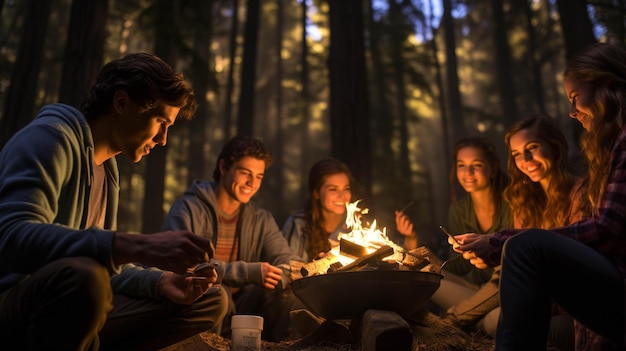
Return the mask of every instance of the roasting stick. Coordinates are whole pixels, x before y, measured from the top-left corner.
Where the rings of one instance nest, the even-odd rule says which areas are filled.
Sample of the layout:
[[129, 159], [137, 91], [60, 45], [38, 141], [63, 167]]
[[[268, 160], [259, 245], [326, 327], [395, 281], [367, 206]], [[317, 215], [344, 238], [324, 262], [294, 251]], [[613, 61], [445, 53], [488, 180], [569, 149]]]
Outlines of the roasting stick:
[[462, 245], [446, 228], [442, 225], [441, 224], [439, 228], [449, 237], [452, 238], [453, 241], [460, 246]]
[[406, 204], [399, 212], [402, 212], [403, 213], [410, 207], [414, 204], [415, 204], [415, 201], [412, 200]]

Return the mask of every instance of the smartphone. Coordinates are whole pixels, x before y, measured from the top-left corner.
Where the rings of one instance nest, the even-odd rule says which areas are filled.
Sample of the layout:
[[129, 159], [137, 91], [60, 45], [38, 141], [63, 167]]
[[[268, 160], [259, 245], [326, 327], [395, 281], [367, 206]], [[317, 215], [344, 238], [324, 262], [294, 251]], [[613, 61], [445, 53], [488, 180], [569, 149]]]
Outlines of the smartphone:
[[460, 246], [463, 245], [458, 241], [457, 241], [453, 235], [442, 225], [439, 226], [439, 227], [448, 237], [452, 238], [453, 241]]

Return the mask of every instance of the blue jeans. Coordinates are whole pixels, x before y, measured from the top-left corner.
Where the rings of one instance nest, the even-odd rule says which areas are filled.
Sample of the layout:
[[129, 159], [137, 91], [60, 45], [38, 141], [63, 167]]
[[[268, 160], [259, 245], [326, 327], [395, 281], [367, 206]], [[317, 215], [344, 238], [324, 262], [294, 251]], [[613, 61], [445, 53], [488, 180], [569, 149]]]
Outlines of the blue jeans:
[[552, 301], [557, 303], [577, 320], [588, 328], [605, 337], [621, 344], [624, 337], [624, 283], [620, 271], [612, 261], [590, 247], [564, 236], [544, 230], [533, 229], [522, 232], [507, 240], [503, 249], [500, 289], [501, 312], [496, 337], [496, 351], [518, 350], [522, 351], [545, 350], [548, 334]]

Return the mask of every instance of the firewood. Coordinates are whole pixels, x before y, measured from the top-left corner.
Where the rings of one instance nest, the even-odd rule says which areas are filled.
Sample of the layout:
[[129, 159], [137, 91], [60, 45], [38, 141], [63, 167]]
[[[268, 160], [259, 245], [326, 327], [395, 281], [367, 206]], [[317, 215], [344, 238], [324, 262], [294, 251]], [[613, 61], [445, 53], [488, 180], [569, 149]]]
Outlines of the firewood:
[[328, 252], [325, 256], [319, 259], [309, 262], [305, 263], [297, 261], [290, 261], [291, 271], [291, 276], [292, 280], [294, 280], [309, 276], [320, 274], [325, 274], [328, 270], [331, 265], [338, 261], [338, 257], [331, 252]]

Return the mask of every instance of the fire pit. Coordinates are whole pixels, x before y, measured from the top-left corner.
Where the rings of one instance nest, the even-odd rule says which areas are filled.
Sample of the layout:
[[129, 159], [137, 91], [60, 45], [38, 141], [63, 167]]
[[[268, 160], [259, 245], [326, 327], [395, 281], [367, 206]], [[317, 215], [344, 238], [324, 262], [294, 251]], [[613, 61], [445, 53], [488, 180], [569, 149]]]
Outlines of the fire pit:
[[307, 263], [291, 262], [292, 278], [291, 287], [295, 295], [314, 313], [328, 320], [339, 319], [359, 319], [368, 310], [378, 310], [391, 311], [405, 317], [410, 317], [418, 311], [439, 287], [442, 275], [425, 269], [425, 265], [429, 263], [428, 250], [424, 248], [407, 251], [387, 238], [385, 232], [376, 228], [376, 221], [365, 229], [361, 224], [361, 216], [368, 211], [357, 208], [358, 201], [347, 205], [346, 226], [352, 230], [339, 237], [340, 243], [328, 252], [323, 258]]
[[295, 295], [310, 309], [318, 315], [327, 319], [347, 319], [360, 318], [368, 309], [389, 310], [406, 317], [414, 315], [434, 293], [438, 289], [442, 276], [436, 273], [420, 271], [400, 270], [363, 270], [361, 271], [337, 272], [306, 277], [293, 281], [291, 286]]

